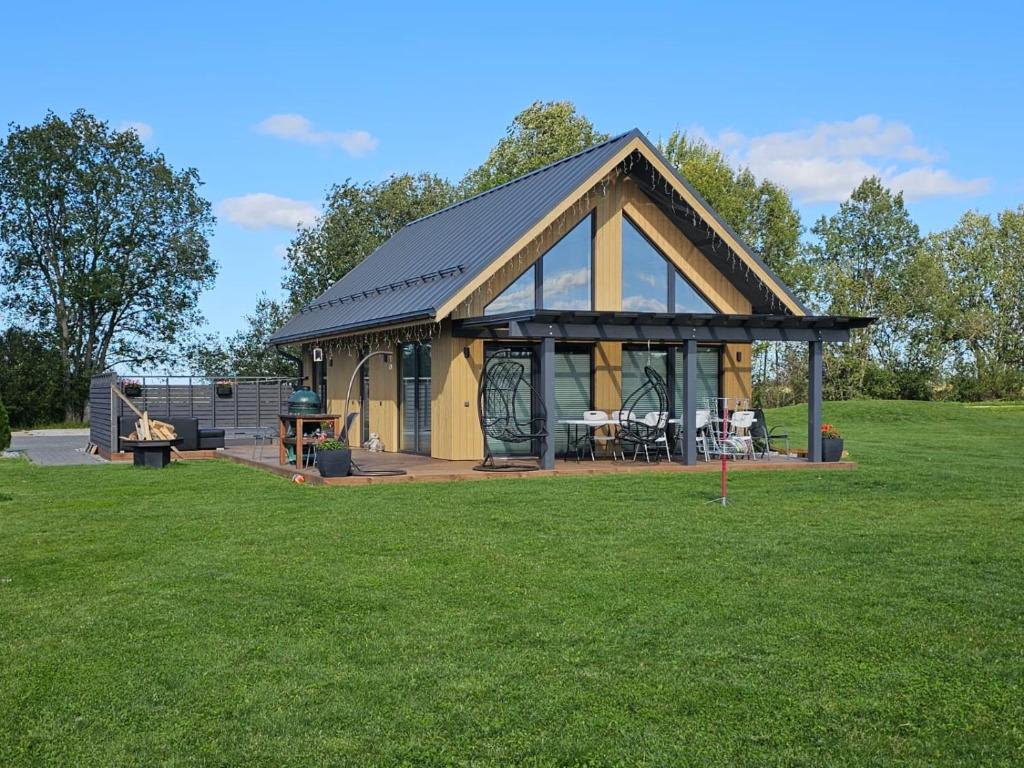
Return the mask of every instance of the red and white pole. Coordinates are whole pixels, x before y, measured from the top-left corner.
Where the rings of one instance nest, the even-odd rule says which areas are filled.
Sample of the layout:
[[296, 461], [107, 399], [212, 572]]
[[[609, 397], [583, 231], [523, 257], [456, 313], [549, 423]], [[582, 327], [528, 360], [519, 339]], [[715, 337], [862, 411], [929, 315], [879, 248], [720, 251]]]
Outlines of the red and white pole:
[[728, 399], [723, 397], [721, 440], [720, 450], [721, 464], [721, 502], [724, 507], [727, 503], [727, 458], [725, 450], [726, 446], [728, 415], [729, 417]]

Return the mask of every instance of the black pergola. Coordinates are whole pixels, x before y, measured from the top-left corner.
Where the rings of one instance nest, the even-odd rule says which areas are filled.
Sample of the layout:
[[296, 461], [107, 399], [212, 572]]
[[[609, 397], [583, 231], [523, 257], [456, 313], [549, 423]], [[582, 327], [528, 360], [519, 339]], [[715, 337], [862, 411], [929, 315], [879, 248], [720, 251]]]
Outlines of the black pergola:
[[[869, 326], [875, 318], [834, 316], [800, 316], [777, 314], [754, 314], [750, 315], [603, 311], [526, 310], [453, 321], [453, 336], [504, 341], [532, 341], [539, 345], [541, 381], [540, 392], [548, 413], [548, 435], [555, 434], [554, 373], [555, 342], [591, 342], [604, 341], [673, 343], [682, 346], [685, 424], [696, 424], [697, 342], [744, 343], [758, 341], [807, 342], [809, 358], [808, 394], [808, 461], [821, 461], [821, 442], [812, 438], [820, 433], [822, 404], [822, 358], [823, 342], [848, 342], [851, 330]], [[696, 434], [689, 428], [684, 436], [683, 464], [696, 464]], [[541, 465], [546, 468], [554, 467], [554, 442], [549, 440]]]

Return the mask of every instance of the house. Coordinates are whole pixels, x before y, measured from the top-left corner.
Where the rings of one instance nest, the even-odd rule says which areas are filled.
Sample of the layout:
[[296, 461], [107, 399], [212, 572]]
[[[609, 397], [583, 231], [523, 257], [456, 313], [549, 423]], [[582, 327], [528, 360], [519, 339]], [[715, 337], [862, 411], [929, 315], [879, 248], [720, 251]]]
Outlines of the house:
[[[640, 381], [646, 364], [660, 371], [668, 383], [672, 411], [691, 424], [699, 402], [714, 396], [747, 401], [751, 396], [751, 343], [758, 340], [806, 341], [809, 352], [809, 434], [818, 434], [821, 415], [822, 343], [847, 341], [851, 329], [868, 324], [869, 319], [812, 316], [794, 294], [683, 179], [639, 130], [633, 130], [408, 224], [274, 334], [271, 344], [302, 344], [305, 368], [331, 413], [362, 412], [357, 434], [378, 433], [387, 451], [407, 451], [450, 460], [480, 459], [484, 449], [476, 397], [485, 361], [494, 350], [503, 349], [528, 361], [546, 404], [550, 436], [541, 459], [549, 468], [567, 440], [556, 419], [579, 416], [585, 409], [616, 410]], [[386, 350], [361, 369], [351, 402], [344, 402], [357, 361], [366, 350]], [[684, 441], [683, 462], [697, 460], [693, 434]], [[820, 446], [812, 440], [807, 458], [820, 460]]]

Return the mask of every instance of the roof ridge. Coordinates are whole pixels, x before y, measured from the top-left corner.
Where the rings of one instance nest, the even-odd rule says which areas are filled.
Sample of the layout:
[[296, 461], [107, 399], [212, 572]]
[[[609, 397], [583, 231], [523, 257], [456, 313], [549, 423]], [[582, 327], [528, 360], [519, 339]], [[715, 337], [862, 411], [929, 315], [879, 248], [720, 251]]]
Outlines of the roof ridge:
[[628, 136], [641, 134], [639, 127], [609, 138], [599, 143], [586, 148], [574, 154], [560, 159], [496, 186], [478, 193], [468, 198], [458, 201], [436, 211], [432, 212], [410, 222], [406, 226], [410, 226], [450, 210], [461, 206], [550, 169], [561, 164], [568, 162], [614, 142], [619, 141]]

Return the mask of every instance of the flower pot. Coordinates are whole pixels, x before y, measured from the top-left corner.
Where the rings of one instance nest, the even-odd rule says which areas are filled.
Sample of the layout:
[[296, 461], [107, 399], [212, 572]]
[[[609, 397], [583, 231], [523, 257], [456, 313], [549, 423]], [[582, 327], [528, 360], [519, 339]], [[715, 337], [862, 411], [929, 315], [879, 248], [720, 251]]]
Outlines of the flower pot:
[[822, 460], [825, 462], [839, 462], [842, 456], [844, 445], [843, 439], [827, 438], [822, 438]]
[[350, 475], [351, 465], [351, 449], [341, 449], [339, 450], [317, 451], [316, 461], [317, 467], [322, 477], [344, 477]]
[[142, 388], [141, 385], [135, 384], [126, 384], [122, 386], [123, 393], [127, 396], [132, 398], [141, 396], [142, 392]]
[[231, 384], [216, 384], [216, 393], [218, 397], [226, 398], [232, 396], [233, 388]]

